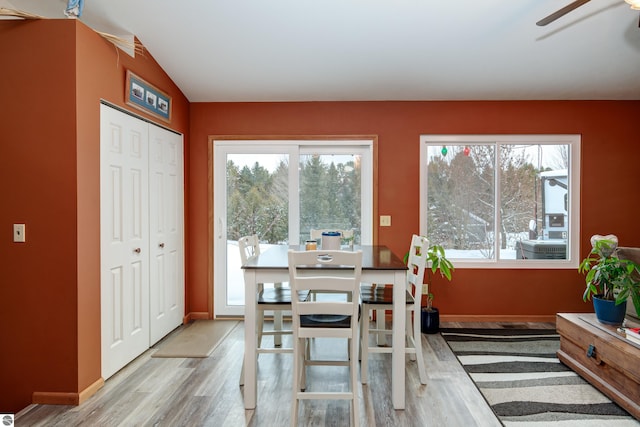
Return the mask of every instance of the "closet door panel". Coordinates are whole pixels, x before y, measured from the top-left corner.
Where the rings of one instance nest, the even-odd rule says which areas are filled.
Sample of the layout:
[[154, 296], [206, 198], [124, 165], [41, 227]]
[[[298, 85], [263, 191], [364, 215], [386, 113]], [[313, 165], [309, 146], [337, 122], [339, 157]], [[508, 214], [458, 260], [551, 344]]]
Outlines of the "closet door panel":
[[183, 145], [182, 136], [156, 126], [150, 125], [150, 196], [151, 206], [150, 217], [152, 265], [151, 264], [150, 303], [151, 316], [150, 323], [150, 345], [152, 345], [182, 323], [184, 315], [184, 260], [183, 167]]
[[102, 338], [102, 377], [108, 378], [148, 348], [149, 324], [149, 260], [149, 235], [147, 220], [149, 214], [148, 197], [148, 124], [103, 105], [101, 109], [101, 306]]

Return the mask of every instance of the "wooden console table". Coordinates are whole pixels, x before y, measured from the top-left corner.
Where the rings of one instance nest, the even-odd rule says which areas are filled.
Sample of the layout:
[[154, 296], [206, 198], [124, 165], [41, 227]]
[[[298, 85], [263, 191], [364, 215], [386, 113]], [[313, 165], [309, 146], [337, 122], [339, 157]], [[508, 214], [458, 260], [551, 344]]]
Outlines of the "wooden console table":
[[557, 353], [559, 360], [569, 367], [636, 418], [640, 420], [640, 345], [636, 345], [617, 333], [617, 327], [602, 324], [596, 320], [595, 314], [591, 313], [582, 314], [568, 313], [559, 313], [556, 320], [556, 327], [560, 337], [560, 349]]

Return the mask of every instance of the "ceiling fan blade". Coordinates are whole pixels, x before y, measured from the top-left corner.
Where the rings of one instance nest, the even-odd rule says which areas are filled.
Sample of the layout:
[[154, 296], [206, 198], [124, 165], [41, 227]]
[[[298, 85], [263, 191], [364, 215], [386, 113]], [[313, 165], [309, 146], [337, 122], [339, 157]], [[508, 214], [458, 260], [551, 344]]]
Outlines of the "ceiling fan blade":
[[544, 26], [554, 21], [590, 1], [591, 0], [577, 0], [551, 14], [537, 22], [536, 25], [540, 26]]

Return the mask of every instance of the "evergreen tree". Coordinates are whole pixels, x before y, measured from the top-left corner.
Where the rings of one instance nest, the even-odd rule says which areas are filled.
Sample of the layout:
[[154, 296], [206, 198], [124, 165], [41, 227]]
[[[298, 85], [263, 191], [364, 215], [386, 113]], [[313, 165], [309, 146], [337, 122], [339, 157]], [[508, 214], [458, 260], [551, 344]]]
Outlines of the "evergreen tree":
[[[251, 168], [245, 166], [240, 169], [230, 160], [227, 164], [227, 231], [228, 239], [235, 240], [245, 235], [257, 234], [261, 241], [269, 243], [289, 243], [288, 229], [289, 195], [289, 166], [285, 161], [281, 161], [272, 174], [257, 161]], [[352, 161], [347, 165], [339, 163], [324, 164], [320, 156], [310, 156], [302, 161], [300, 167], [300, 215], [301, 221], [300, 232], [302, 240], [306, 239], [311, 228], [332, 228], [341, 229], [360, 228], [360, 170], [355, 168]]]

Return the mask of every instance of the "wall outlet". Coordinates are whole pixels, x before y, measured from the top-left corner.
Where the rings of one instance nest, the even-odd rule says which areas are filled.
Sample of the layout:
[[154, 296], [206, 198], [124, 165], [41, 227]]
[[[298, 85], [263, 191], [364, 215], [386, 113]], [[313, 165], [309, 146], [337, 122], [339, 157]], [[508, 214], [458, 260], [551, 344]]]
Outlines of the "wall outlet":
[[13, 241], [16, 242], [24, 242], [26, 241], [25, 232], [25, 224], [13, 224]]
[[380, 226], [391, 226], [391, 216], [389, 215], [381, 215], [380, 218]]

